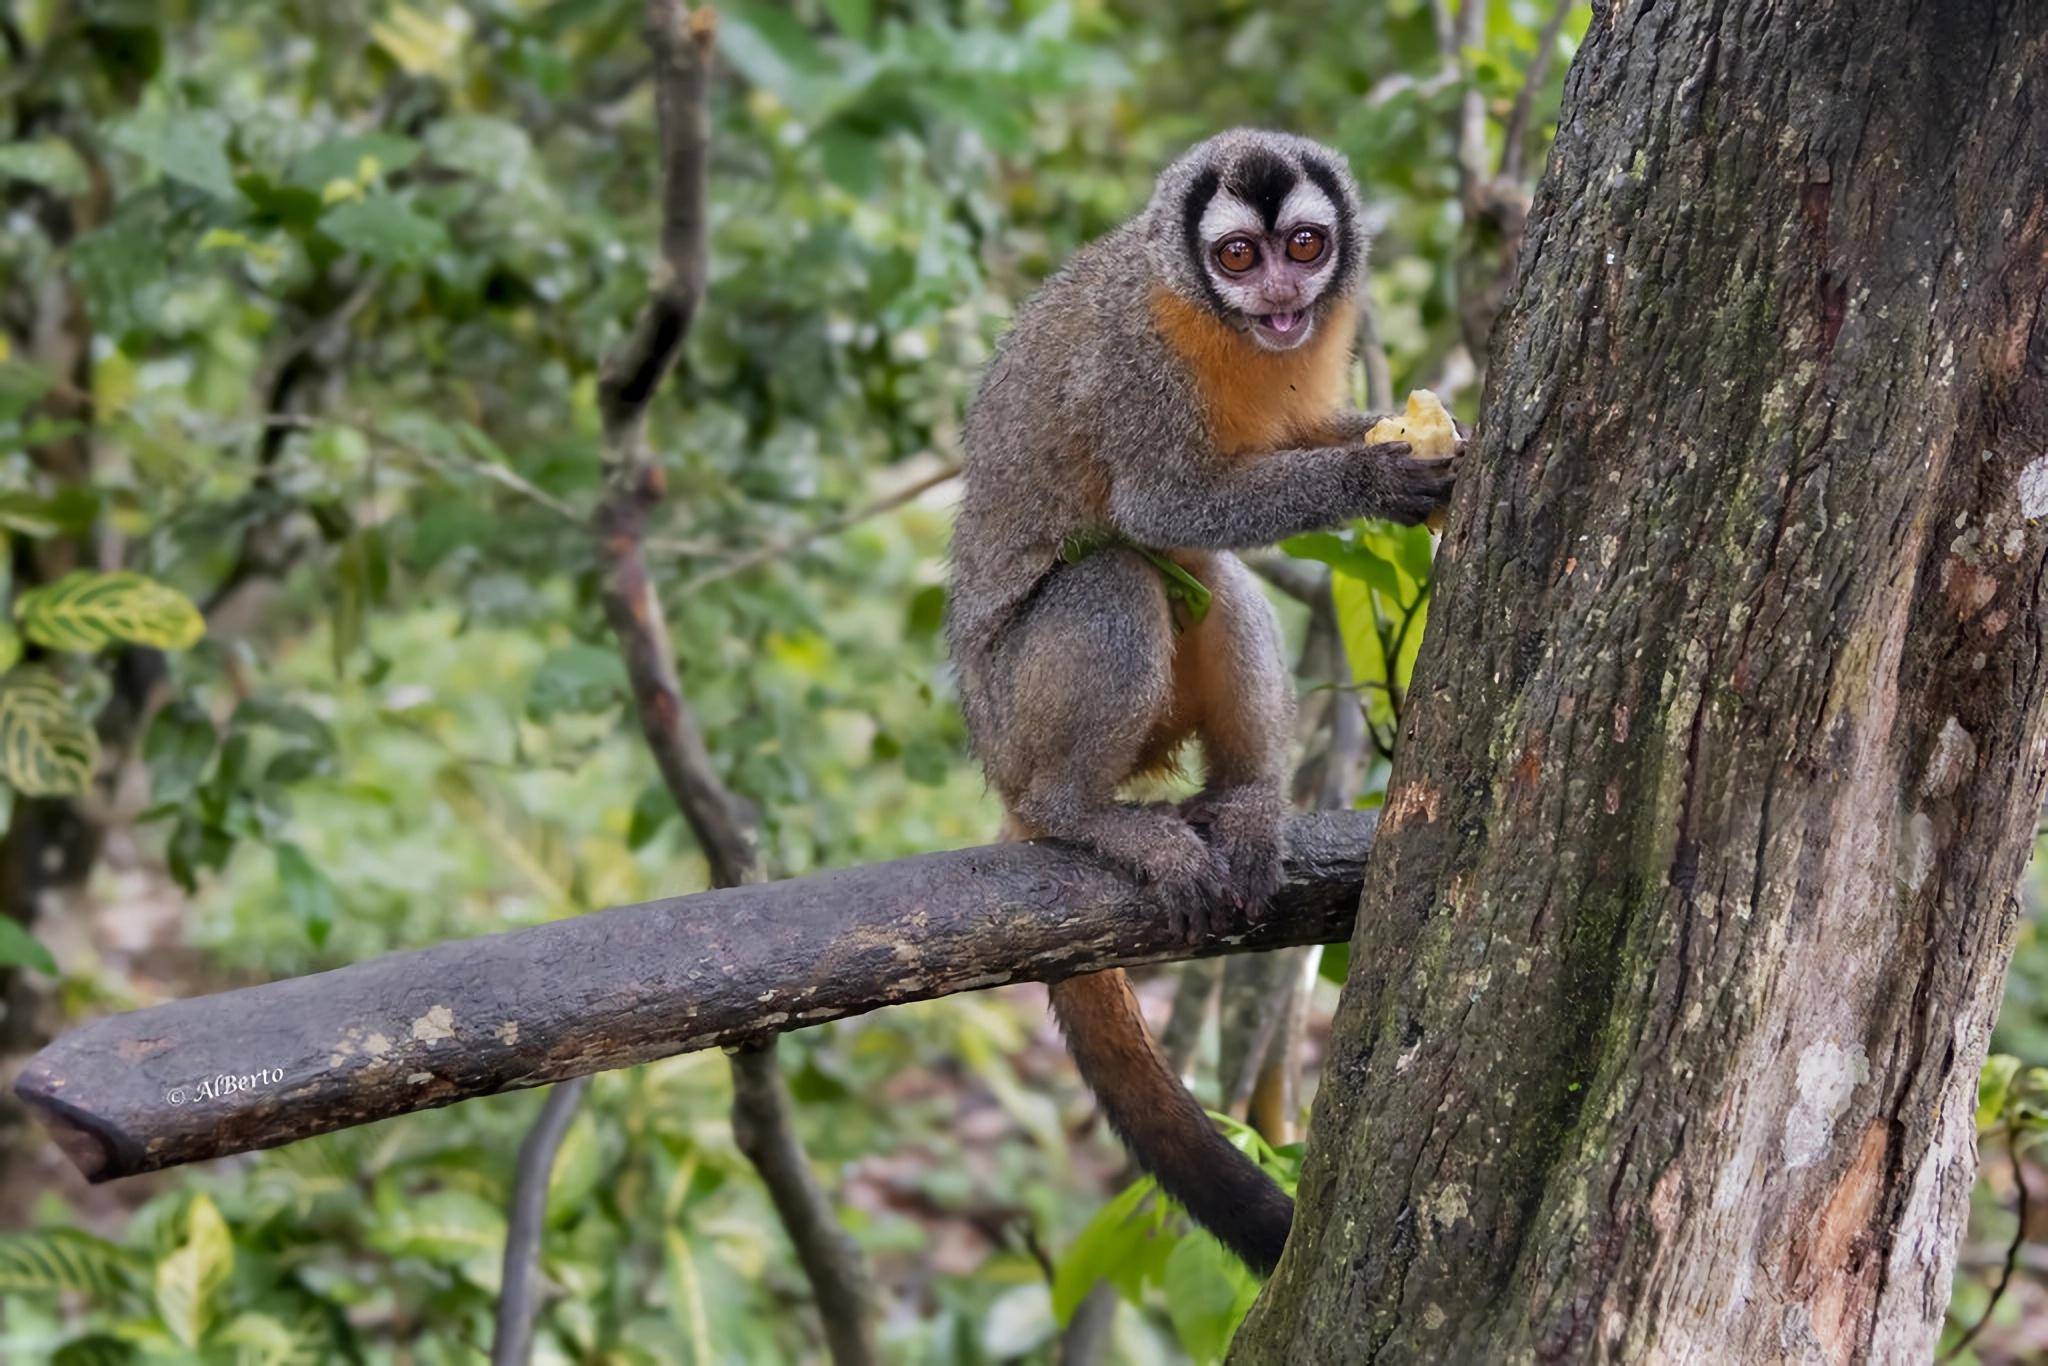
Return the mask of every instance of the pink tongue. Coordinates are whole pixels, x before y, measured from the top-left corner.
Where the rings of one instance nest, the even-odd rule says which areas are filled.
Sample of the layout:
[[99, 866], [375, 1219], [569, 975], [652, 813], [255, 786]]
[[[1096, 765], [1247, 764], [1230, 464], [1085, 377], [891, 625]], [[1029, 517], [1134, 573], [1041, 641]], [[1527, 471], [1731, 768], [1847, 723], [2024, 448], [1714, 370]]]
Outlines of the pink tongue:
[[1298, 312], [1282, 312], [1269, 315], [1266, 320], [1273, 330], [1283, 334], [1291, 332], [1298, 323], [1300, 316]]

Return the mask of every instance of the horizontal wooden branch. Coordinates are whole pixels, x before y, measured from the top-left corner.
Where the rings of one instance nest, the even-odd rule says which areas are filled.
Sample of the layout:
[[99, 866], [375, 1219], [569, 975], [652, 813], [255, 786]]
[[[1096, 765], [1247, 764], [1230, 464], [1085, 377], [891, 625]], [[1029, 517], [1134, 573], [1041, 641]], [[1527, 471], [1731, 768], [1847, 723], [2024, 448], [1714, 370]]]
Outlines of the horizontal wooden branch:
[[1024, 980], [1053, 980], [1102, 968], [1344, 940], [1349, 936], [1375, 817], [1351, 812], [1295, 816], [1288, 831], [1287, 884], [1258, 923], [1236, 915], [1195, 945], [1174, 938], [1162, 908], [1128, 880], [1074, 849], [1046, 843], [990, 845], [618, 908], [522, 930], [401, 953], [332, 971], [171, 1003], [96, 1021], [63, 1035], [29, 1061], [14, 1088], [84, 1174], [97, 1181], [274, 1145], [418, 1110], [707, 1048], [732, 1045], [896, 1004]]

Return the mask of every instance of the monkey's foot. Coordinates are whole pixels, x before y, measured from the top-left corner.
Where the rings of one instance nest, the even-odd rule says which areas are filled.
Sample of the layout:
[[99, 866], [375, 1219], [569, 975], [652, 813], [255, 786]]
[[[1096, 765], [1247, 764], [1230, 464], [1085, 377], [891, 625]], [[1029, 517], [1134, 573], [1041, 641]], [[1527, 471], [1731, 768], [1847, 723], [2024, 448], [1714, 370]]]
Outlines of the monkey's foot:
[[1201, 793], [1182, 804], [1182, 815], [1206, 840], [1225, 870], [1224, 891], [1230, 902], [1254, 920], [1260, 919], [1283, 879], [1281, 825], [1285, 807], [1277, 795], [1264, 789], [1239, 788], [1216, 793]]
[[1220, 927], [1223, 912], [1233, 902], [1227, 865], [1221, 855], [1172, 806], [1161, 805], [1140, 808], [1158, 821], [1148, 840], [1128, 857], [1164, 903], [1172, 931], [1189, 942], [1198, 942]]

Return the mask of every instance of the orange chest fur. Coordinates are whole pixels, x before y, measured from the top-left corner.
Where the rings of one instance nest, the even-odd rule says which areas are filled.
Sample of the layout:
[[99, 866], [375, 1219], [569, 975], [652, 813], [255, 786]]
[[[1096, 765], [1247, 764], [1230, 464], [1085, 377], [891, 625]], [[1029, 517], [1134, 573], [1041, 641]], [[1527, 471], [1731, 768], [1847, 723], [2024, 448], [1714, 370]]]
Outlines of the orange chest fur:
[[1305, 345], [1288, 352], [1268, 352], [1203, 308], [1160, 286], [1149, 301], [1154, 323], [1166, 345], [1187, 365], [1195, 382], [1212, 439], [1223, 454], [1244, 454], [1311, 442], [1319, 428], [1346, 405], [1353, 337], [1343, 322], [1351, 315], [1341, 299]]

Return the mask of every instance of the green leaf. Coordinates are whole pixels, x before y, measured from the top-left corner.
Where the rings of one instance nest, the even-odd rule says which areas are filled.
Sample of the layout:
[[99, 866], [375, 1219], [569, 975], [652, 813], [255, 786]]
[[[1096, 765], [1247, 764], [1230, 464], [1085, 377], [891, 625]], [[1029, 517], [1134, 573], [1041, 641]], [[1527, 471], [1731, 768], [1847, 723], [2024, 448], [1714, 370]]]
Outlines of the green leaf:
[[343, 202], [328, 210], [320, 220], [321, 230], [345, 250], [356, 252], [372, 260], [403, 266], [422, 266], [450, 245], [447, 233], [440, 223], [419, 214], [394, 197], [379, 194], [365, 199]]
[[326, 205], [321, 195], [315, 190], [283, 181], [259, 172], [248, 172], [237, 177], [237, 187], [253, 211], [253, 221], [260, 226], [280, 226], [301, 237], [315, 224]]
[[946, 589], [940, 585], [926, 585], [912, 595], [907, 611], [906, 633], [914, 638], [928, 638], [935, 635], [941, 628], [947, 603]]
[[1162, 1203], [1155, 1201], [1149, 1210], [1143, 1206], [1157, 1191], [1156, 1183], [1147, 1177], [1132, 1184], [1103, 1207], [1082, 1230], [1056, 1269], [1052, 1290], [1054, 1316], [1063, 1327], [1096, 1284], [1109, 1280], [1135, 1300], [1139, 1287], [1133, 1272], [1141, 1279], [1148, 1249], [1163, 1241], [1160, 1232], [1163, 1210]]
[[1386, 523], [1366, 531], [1365, 539], [1386, 544], [1392, 550], [1391, 558], [1417, 586], [1425, 585], [1433, 578], [1434, 542], [1428, 527], [1419, 525], [1408, 526]]
[[184, 1347], [195, 1350], [205, 1337], [214, 1315], [216, 1297], [233, 1269], [234, 1247], [227, 1225], [209, 1196], [199, 1194], [194, 1197], [186, 1215], [184, 1241], [156, 1265], [154, 1279], [155, 1303], [163, 1323]]
[[2021, 1066], [2021, 1060], [2012, 1054], [1994, 1053], [1987, 1057], [1980, 1071], [1976, 1124], [1981, 1131], [1996, 1128], [2003, 1120], [2015, 1078]]
[[[52, 387], [51, 378], [35, 367], [15, 361], [0, 360], [0, 421], [12, 421], [25, 415]], [[44, 501], [27, 492], [0, 491], [0, 528], [37, 536], [50, 534], [55, 528], [43, 510]]]
[[1348, 974], [1350, 959], [1350, 944], [1346, 943], [1326, 945], [1318, 963], [1318, 973], [1321, 978], [1342, 987]]
[[871, 0], [823, 0], [823, 7], [838, 28], [849, 37], [863, 44], [868, 41], [872, 25]]
[[59, 975], [58, 965], [46, 947], [33, 937], [21, 923], [9, 916], [0, 915], [0, 966], [23, 966], [31, 968], [53, 978]]
[[534, 720], [545, 720], [559, 713], [594, 713], [608, 709], [626, 695], [630, 683], [623, 662], [615, 651], [583, 643], [555, 650], [544, 659], [528, 685], [526, 711]]
[[265, 266], [277, 266], [284, 258], [283, 250], [274, 243], [260, 241], [241, 231], [218, 227], [207, 229], [196, 244], [194, 250], [199, 252], [222, 251], [230, 252]]
[[138, 1359], [138, 1347], [118, 1337], [104, 1333], [91, 1333], [71, 1340], [58, 1348], [50, 1358], [50, 1366], [125, 1366]]
[[23, 647], [19, 632], [8, 621], [0, 620], [0, 673], [7, 671], [20, 659]]
[[1373, 721], [1384, 723], [1391, 718], [1390, 703], [1384, 689], [1389, 682], [1386, 652], [1371, 588], [1363, 581], [1348, 574], [1333, 574], [1331, 590], [1339, 632], [1355, 683], [1366, 689], [1361, 699]]
[[794, 110], [815, 112], [828, 106], [838, 92], [827, 60], [803, 22], [783, 7], [754, 0], [726, 0], [720, 4], [719, 51], [749, 82], [770, 92]]
[[189, 894], [196, 891], [199, 871], [205, 869], [217, 871], [223, 868], [233, 848], [233, 838], [216, 824], [187, 815], [179, 818], [167, 846], [167, 863], [174, 880]]
[[161, 225], [151, 221], [151, 214], [122, 213], [112, 221], [76, 240], [68, 251], [69, 264], [87, 298], [96, 325], [109, 336], [121, 338], [153, 316], [153, 294], [168, 272]]
[[145, 741], [144, 756], [150, 774], [152, 799], [158, 803], [181, 801], [196, 788], [212, 758], [219, 737], [207, 711], [185, 698], [164, 707], [154, 718]]
[[654, 781], [643, 787], [632, 808], [627, 836], [628, 848], [636, 851], [644, 847], [660, 830], [664, 825], [678, 814], [676, 805], [664, 782]]
[[914, 783], [924, 786], [938, 786], [944, 783], [949, 773], [953, 755], [951, 749], [941, 741], [931, 737], [920, 737], [912, 740], [903, 750], [903, 763], [906, 776]]
[[93, 21], [81, 26], [95, 61], [118, 88], [137, 88], [156, 74], [161, 67], [164, 42], [162, 17], [148, 7], [100, 3], [91, 12]]
[[305, 926], [310, 940], [317, 947], [324, 944], [337, 916], [339, 898], [333, 884], [296, 843], [280, 842], [273, 849], [276, 872], [287, 910], [293, 918]]
[[0, 148], [0, 178], [10, 178], [40, 185], [60, 196], [83, 195], [90, 183], [85, 165], [71, 145], [60, 137], [47, 137], [38, 140], [14, 142]]
[[419, 155], [422, 147], [413, 139], [389, 133], [332, 136], [291, 160], [285, 178], [292, 184], [317, 192], [336, 180], [370, 181], [409, 166]]
[[101, 1306], [113, 1305], [133, 1284], [135, 1267], [131, 1256], [110, 1242], [78, 1230], [58, 1228], [29, 1233], [0, 1235], [0, 1293], [76, 1293]]
[[75, 708], [57, 678], [41, 669], [18, 669], [0, 679], [0, 781], [30, 797], [82, 794], [91, 780], [99, 756], [98, 739], [88, 719]]
[[426, 135], [426, 149], [435, 161], [448, 168], [495, 184], [506, 184], [518, 177], [532, 157], [532, 143], [525, 130], [513, 121], [477, 115], [465, 115], [438, 120]]
[[598, 1135], [597, 1121], [586, 1106], [577, 1115], [564, 1135], [549, 1176], [547, 1200], [547, 1222], [556, 1228], [570, 1223], [590, 1204], [593, 1191], [606, 1172], [605, 1153]]
[[1336, 567], [1342, 567], [1359, 552], [1339, 533], [1319, 531], [1299, 534], [1282, 540], [1278, 548], [1293, 558], [1314, 560]]
[[389, 559], [381, 527], [367, 526], [344, 540], [335, 559], [336, 603], [331, 622], [333, 663], [337, 676], [343, 673], [347, 661], [366, 640], [369, 608], [382, 600], [389, 581]]
[[306, 708], [273, 696], [255, 695], [240, 700], [231, 718], [233, 727], [238, 730], [266, 728], [324, 752], [332, 752], [337, 744], [333, 731], [326, 723]]
[[389, 1255], [416, 1257], [434, 1263], [461, 1268], [480, 1285], [492, 1281], [502, 1255], [506, 1219], [497, 1204], [470, 1191], [448, 1189], [392, 1205], [371, 1233], [372, 1242]]
[[1168, 1313], [1182, 1345], [1197, 1362], [1219, 1361], [1258, 1290], [1258, 1281], [1214, 1238], [1200, 1231], [1180, 1238], [1164, 1265], [1163, 1280]]
[[226, 147], [231, 128], [225, 116], [210, 110], [175, 109], [153, 109], [139, 112], [112, 128], [108, 140], [166, 175], [221, 198], [234, 198], [236, 189]]
[[466, 45], [467, 25], [457, 26], [451, 16], [426, 11], [403, 3], [390, 3], [385, 6], [384, 18], [370, 22], [369, 31], [378, 46], [408, 74], [448, 76], [454, 74]]
[[80, 570], [20, 596], [14, 610], [25, 636], [41, 645], [66, 652], [90, 653], [117, 641], [170, 650], [186, 650], [204, 635], [204, 619], [185, 594], [134, 571], [97, 572]]
[[688, 1360], [701, 1362], [715, 1360], [699, 1274], [687, 1240], [680, 1231], [671, 1226], [663, 1232], [664, 1260], [667, 1273], [669, 1309], [678, 1329], [691, 1345]]

